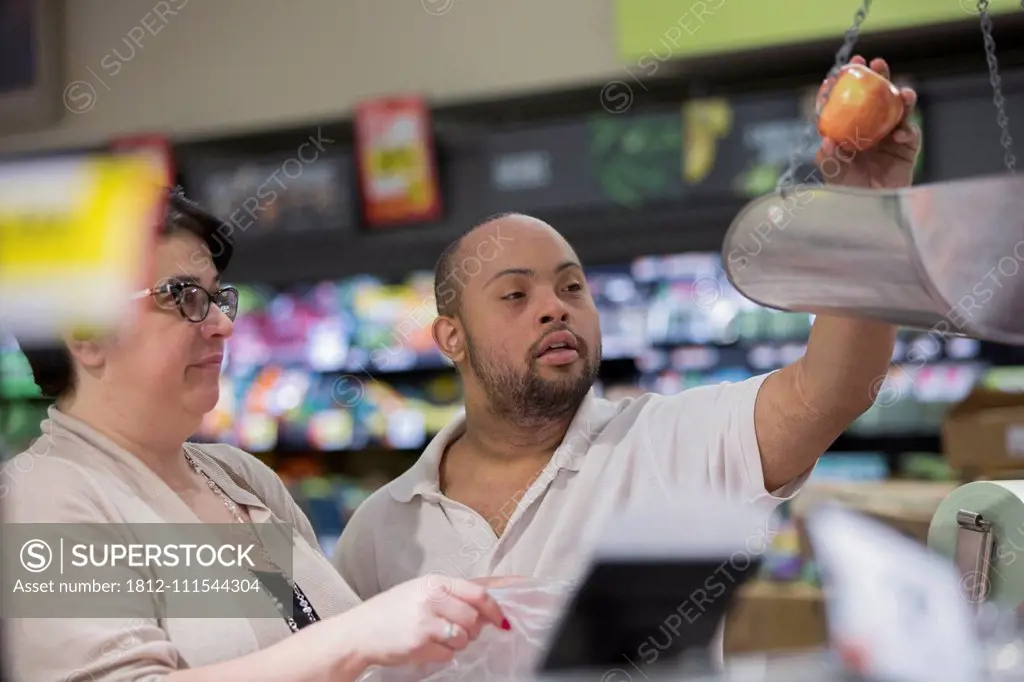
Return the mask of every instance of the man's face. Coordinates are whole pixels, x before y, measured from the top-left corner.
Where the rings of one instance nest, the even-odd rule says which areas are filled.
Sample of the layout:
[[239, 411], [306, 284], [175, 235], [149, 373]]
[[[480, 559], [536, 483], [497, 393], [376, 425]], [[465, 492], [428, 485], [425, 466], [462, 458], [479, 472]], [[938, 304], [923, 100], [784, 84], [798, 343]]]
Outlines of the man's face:
[[599, 317], [578, 259], [566, 241], [545, 223], [521, 215], [498, 219], [467, 237], [454, 266], [462, 288], [460, 325], [452, 325], [449, 340], [455, 340], [454, 353], [448, 353], [461, 366], [464, 381], [476, 383], [497, 415], [532, 424], [573, 414], [596, 379], [601, 353]]

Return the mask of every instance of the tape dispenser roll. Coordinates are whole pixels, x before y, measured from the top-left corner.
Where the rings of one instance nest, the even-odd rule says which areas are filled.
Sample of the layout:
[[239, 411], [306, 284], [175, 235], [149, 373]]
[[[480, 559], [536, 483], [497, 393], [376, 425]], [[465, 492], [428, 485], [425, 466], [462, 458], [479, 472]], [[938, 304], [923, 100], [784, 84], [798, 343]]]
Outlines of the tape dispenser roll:
[[967, 598], [975, 602], [990, 601], [1006, 607], [1015, 609], [1024, 602], [1024, 481], [977, 481], [966, 484], [951, 492], [939, 505], [929, 526], [928, 547], [955, 562], [961, 576], [961, 588]]

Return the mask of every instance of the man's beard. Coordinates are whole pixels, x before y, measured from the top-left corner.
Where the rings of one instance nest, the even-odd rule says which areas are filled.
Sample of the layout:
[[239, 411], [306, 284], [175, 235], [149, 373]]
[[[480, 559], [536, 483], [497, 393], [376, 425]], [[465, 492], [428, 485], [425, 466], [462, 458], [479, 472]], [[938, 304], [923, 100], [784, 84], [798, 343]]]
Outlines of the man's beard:
[[480, 346], [467, 337], [468, 362], [481, 384], [495, 415], [518, 424], [542, 424], [574, 414], [597, 379], [598, 363], [592, 360], [588, 348], [581, 343], [579, 350], [583, 363], [582, 371], [552, 379], [546, 379], [539, 374], [534, 362], [524, 373], [482, 352]]

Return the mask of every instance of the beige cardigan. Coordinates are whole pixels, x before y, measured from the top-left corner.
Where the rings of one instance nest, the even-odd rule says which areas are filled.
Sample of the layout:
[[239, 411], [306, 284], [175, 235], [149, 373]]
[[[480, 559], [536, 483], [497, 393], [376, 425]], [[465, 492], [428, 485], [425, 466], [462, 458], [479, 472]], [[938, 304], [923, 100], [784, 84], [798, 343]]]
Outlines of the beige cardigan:
[[[15, 682], [152, 682], [175, 670], [201, 666], [238, 657], [272, 645], [291, 634], [282, 618], [160, 619], [138, 619], [87, 618], [69, 619], [44, 618], [5, 619], [4, 633]], [[10, 463], [0, 480], [0, 492], [4, 505], [4, 522], [25, 523], [198, 523], [198, 519], [181, 499], [138, 459], [91, 428], [51, 407], [40, 440]], [[293, 558], [293, 575], [323, 619], [350, 609], [360, 601], [321, 552], [310, 523], [274, 472], [252, 455], [227, 445], [203, 445], [193, 450], [200, 465], [238, 505], [247, 505], [254, 523], [276, 518], [292, 525], [297, 533]], [[244, 484], [236, 484], [228, 472], [233, 472]]]

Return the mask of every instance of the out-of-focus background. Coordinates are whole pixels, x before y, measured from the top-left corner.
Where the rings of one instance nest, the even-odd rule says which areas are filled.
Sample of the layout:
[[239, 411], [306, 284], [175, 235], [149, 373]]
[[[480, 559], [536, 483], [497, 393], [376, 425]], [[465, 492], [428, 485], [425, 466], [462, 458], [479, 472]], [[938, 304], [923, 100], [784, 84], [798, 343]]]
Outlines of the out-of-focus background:
[[[187, 193], [233, 225], [238, 252], [228, 278], [242, 290], [242, 308], [224, 365], [222, 401], [196, 438], [230, 442], [264, 459], [286, 479], [329, 552], [352, 512], [368, 494], [402, 472], [461, 405], [457, 378], [431, 344], [432, 265], [445, 244], [480, 218], [514, 209], [549, 220], [573, 243], [585, 264], [602, 315], [605, 355], [598, 389], [606, 396], [679, 390], [763, 373], [800, 357], [811, 319], [761, 308], [736, 296], [721, 271], [719, 251], [725, 230], [744, 202], [771, 189], [795, 152], [805, 178], [816, 146], [806, 137], [808, 106], [859, 6], [858, 0], [487, 0], [73, 0], [0, 0], [0, 156], [15, 158], [146, 144], [155, 150]], [[804, 501], [837, 496], [920, 538], [938, 501], [962, 479], [1016, 473], [1018, 449], [1006, 428], [1024, 420], [1024, 353], [1011, 347], [909, 331], [901, 335], [890, 379], [876, 405], [843, 436], [817, 467]], [[974, 0], [875, 0], [856, 52], [888, 59], [899, 81], [917, 87], [924, 146], [917, 182], [938, 182], [1002, 171], [1003, 148]], [[764, 577], [749, 589], [729, 632], [732, 651], [794, 647], [824, 640], [821, 594], [794, 505], [777, 537]], [[15, 453], [35, 437], [46, 406], [13, 339], [0, 338], [3, 439]], [[1024, 141], [1024, 14], [1016, 0], [991, 1], [1003, 90], [1014, 136]]]

